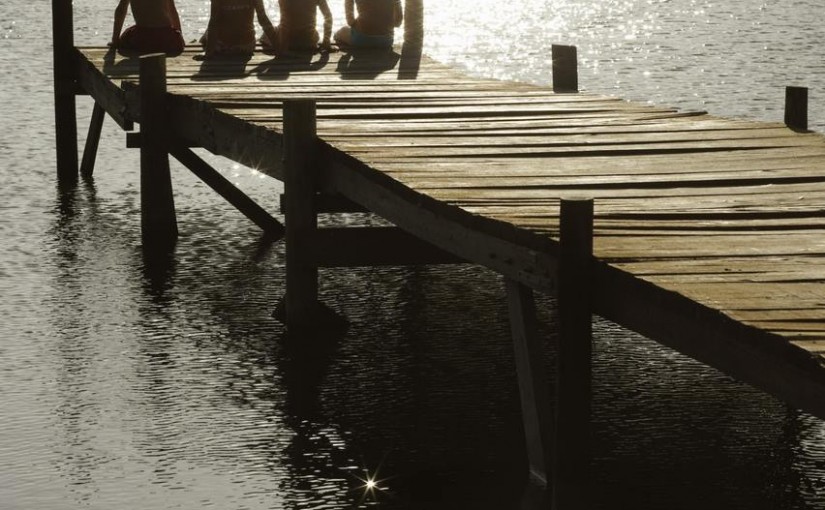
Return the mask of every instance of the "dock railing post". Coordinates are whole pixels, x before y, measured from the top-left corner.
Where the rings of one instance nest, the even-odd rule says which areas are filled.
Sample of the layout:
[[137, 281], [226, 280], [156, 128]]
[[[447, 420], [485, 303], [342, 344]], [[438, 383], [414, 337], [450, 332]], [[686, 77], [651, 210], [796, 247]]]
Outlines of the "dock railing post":
[[140, 152], [141, 227], [144, 249], [156, 252], [168, 252], [173, 248], [178, 235], [169, 163], [169, 116], [167, 101], [166, 55], [162, 54], [151, 54], [140, 57], [139, 71], [140, 99], [140, 132], [142, 141]]
[[808, 87], [788, 86], [785, 92], [785, 107], [784, 122], [790, 128], [795, 130], [804, 131], [808, 131]]
[[284, 318], [288, 329], [300, 328], [309, 324], [318, 308], [318, 266], [312, 259], [311, 245], [317, 226], [317, 216], [315, 206], [315, 145], [317, 141], [316, 126], [316, 102], [309, 99], [284, 100], [283, 119], [285, 186], [284, 209], [286, 236], [286, 286]]
[[420, 49], [423, 39], [423, 19], [424, 15], [423, 8], [423, 0], [405, 0], [404, 5], [404, 44], [408, 45], [416, 46]]
[[561, 200], [560, 249], [558, 284], [559, 337], [557, 359], [557, 393], [555, 439], [553, 445], [554, 464], [552, 468], [553, 476], [553, 498], [555, 510], [581, 509], [589, 507], [587, 482], [589, 477], [591, 450], [590, 440], [592, 327], [592, 304], [593, 200]]
[[420, 69], [424, 34], [423, 21], [423, 0], [405, 0], [404, 5], [404, 39], [401, 51], [400, 60], [398, 66], [398, 79], [415, 79], [418, 75]]
[[61, 186], [75, 184], [78, 180], [78, 152], [76, 106], [75, 92], [76, 84], [74, 53], [73, 20], [72, 0], [52, 0], [53, 70], [57, 172], [58, 182]]
[[551, 49], [552, 63], [552, 81], [554, 93], [574, 93], [578, 92], [578, 77], [577, 50], [576, 46], [556, 45], [552, 45]]

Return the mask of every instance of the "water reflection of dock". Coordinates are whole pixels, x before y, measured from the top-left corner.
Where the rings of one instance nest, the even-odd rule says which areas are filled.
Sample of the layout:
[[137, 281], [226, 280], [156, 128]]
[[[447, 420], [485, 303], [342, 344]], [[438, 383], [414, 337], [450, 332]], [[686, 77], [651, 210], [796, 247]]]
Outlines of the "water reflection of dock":
[[[500, 272], [507, 284], [532, 472], [538, 480], [586, 469], [575, 464], [586, 457], [591, 313], [598, 314], [751, 384], [819, 417], [825, 417], [825, 288], [818, 264], [822, 256], [825, 138], [804, 131], [805, 111], [789, 92], [787, 125], [729, 120], [577, 92], [562, 62], [570, 49], [557, 48], [556, 92], [546, 88], [470, 77], [425, 58], [409, 47], [393, 53], [341, 53], [285, 58], [257, 55], [249, 60], [199, 60], [193, 47], [177, 58], [124, 59], [101, 48], [71, 48], [55, 63], [61, 180], [68, 182], [93, 171], [97, 138], [105, 112], [127, 131], [139, 122], [141, 131], [128, 136], [130, 145], [141, 148], [145, 244], [162, 248], [173, 245], [177, 231], [167, 157], [172, 154], [273, 236], [287, 235], [287, 289], [285, 317], [291, 328], [316, 320], [318, 267], [473, 262]], [[253, 167], [285, 183], [285, 226], [231, 185], [193, 152], [195, 146]], [[536, 355], [534, 291], [558, 295], [561, 326], [557, 407], [551, 409]], [[395, 227], [317, 229], [316, 214], [368, 210], [390, 221]], [[96, 102], [84, 157], [79, 166], [64, 155], [76, 150], [73, 95], [90, 94]], [[577, 481], [557, 479], [558, 497], [576, 499]]]

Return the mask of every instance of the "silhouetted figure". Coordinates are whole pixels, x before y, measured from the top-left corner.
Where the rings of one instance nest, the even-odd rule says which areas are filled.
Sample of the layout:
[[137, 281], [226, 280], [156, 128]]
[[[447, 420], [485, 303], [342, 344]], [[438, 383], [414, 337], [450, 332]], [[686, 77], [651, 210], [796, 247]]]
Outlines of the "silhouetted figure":
[[[335, 35], [335, 40], [339, 45], [360, 48], [391, 48], [394, 41], [394, 29], [403, 23], [403, 9], [400, 0], [345, 0], [345, 10], [347, 25], [338, 30]], [[356, 18], [353, 8], [357, 8], [358, 14]]]
[[[114, 15], [114, 22], [110, 46], [126, 55], [157, 53], [165, 53], [169, 55], [176, 55], [182, 53], [184, 46], [184, 42], [181, 32], [181, 25], [178, 13], [173, 0], [119, 0]], [[127, 13], [130, 8], [136, 25], [129, 27], [121, 33]]]
[[266, 36], [276, 38], [276, 31], [265, 10], [262, 0], [211, 0], [210, 17], [206, 31], [200, 41], [204, 48], [207, 57], [222, 55], [252, 55], [255, 49], [256, 37], [254, 19], [255, 15]]
[[[261, 44], [272, 48], [276, 54], [283, 54], [292, 51], [314, 51], [318, 49], [325, 51], [331, 51], [332, 14], [326, 0], [279, 0], [280, 20], [275, 36], [265, 34], [261, 39]], [[317, 14], [319, 10], [324, 17], [323, 38], [320, 37], [317, 31]]]

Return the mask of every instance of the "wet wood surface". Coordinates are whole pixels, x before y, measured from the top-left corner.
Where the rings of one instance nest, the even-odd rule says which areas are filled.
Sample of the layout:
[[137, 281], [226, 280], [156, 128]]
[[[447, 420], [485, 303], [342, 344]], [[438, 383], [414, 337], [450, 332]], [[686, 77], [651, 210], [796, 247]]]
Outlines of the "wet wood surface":
[[[177, 131], [193, 144], [256, 166], [280, 179], [278, 148], [283, 100], [293, 98], [317, 99], [318, 135], [336, 162], [335, 168], [358, 167], [362, 171], [349, 185], [343, 175], [330, 175], [336, 190], [348, 190], [374, 206], [394, 203], [393, 198], [371, 197], [358, 188], [374, 182], [434, 217], [430, 223], [399, 213], [390, 220], [424, 238], [441, 221], [475, 230], [508, 244], [501, 251], [524, 245], [523, 259], [529, 262], [513, 273], [525, 283], [552, 264], [540, 239], [558, 239], [559, 202], [563, 197], [595, 199], [594, 253], [624, 283], [625, 274], [638, 281], [639, 295], [648, 296], [647, 283], [676, 297], [667, 312], [692, 320], [730, 322], [733, 339], [745, 346], [742, 360], [714, 362], [717, 346], [708, 344], [696, 358], [739, 375], [737, 366], [746, 362], [753, 342], [770, 344], [756, 357], [776, 353], [777, 380], [801, 370], [810, 388], [800, 390], [798, 400], [825, 400], [825, 136], [796, 132], [778, 123], [722, 118], [588, 93], [554, 94], [551, 88], [475, 77], [425, 58], [414, 64], [405, 63], [403, 53], [276, 58], [257, 54], [249, 62], [199, 60], [197, 47], [168, 62], [168, 92], [198, 103], [199, 111], [181, 99], [181, 111], [206, 112]], [[81, 48], [81, 82], [117, 120], [140, 122], [127, 94], [110, 85], [137, 81], [137, 61], [106, 54], [103, 48]], [[654, 336], [670, 327], [629, 311], [620, 303], [606, 303], [609, 292], [596, 300], [604, 315]], [[466, 239], [446, 226], [425, 239], [466, 259], [472, 244], [447, 248], [448, 239]], [[654, 338], [694, 355], [692, 343], [713, 342], [699, 337], [705, 330], [698, 326], [670, 344], [665, 338]], [[788, 390], [771, 386], [785, 382], [757, 381], [756, 384], [785, 398]], [[473, 259], [503, 272], [506, 263], [483, 256]], [[755, 363], [751, 380], [772, 363], [770, 355]], [[657, 307], [657, 297], [639, 297], [638, 305]], [[627, 286], [627, 303], [633, 303], [633, 285]], [[97, 72], [111, 83], [100, 83], [92, 76]], [[806, 408], [825, 415], [825, 407]], [[240, 149], [237, 138], [250, 140]]]

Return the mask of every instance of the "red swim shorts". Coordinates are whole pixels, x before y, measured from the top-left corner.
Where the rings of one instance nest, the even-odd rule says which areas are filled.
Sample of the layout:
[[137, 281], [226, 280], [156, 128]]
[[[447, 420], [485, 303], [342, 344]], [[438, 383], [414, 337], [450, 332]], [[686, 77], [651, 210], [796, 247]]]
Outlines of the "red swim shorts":
[[169, 55], [179, 55], [183, 50], [185, 44], [181, 33], [179, 30], [169, 27], [148, 27], [130, 26], [124, 31], [120, 37], [118, 45], [118, 49], [125, 53], [136, 53], [140, 54], [155, 53], [165, 53]]

